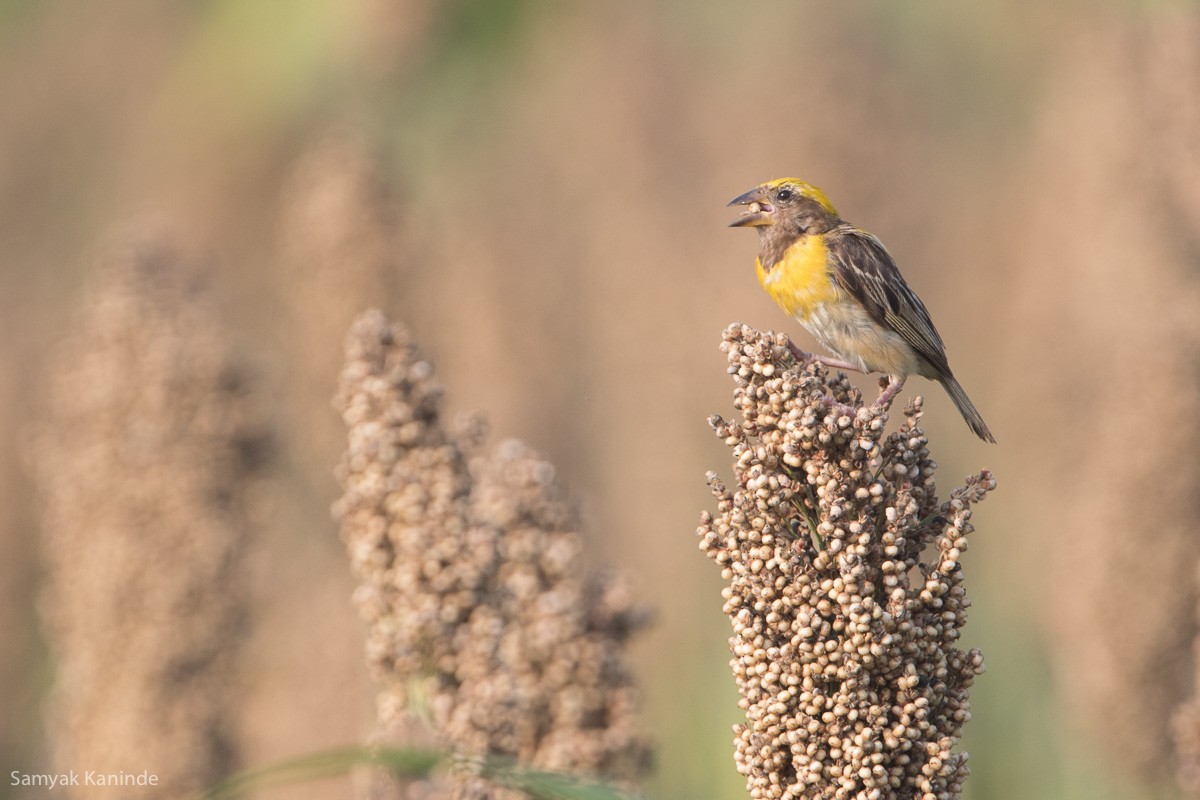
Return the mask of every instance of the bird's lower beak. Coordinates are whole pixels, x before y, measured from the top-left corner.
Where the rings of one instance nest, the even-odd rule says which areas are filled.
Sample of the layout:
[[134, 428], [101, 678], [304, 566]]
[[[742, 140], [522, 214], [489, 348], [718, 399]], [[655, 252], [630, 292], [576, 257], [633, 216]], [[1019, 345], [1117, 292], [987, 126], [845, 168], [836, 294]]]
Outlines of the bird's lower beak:
[[730, 227], [755, 227], [772, 225], [774, 208], [767, 200], [766, 195], [762, 187], [756, 187], [731, 201], [728, 205], [744, 205], [748, 207], [736, 219], [729, 224]]

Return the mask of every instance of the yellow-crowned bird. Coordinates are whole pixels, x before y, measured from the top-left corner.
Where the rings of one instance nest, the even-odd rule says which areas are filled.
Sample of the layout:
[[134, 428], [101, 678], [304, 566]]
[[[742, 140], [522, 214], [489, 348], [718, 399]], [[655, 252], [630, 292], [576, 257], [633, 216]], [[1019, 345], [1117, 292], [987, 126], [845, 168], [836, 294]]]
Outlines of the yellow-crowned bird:
[[[887, 374], [888, 384], [876, 403], [884, 406], [899, 392], [908, 376], [914, 373], [941, 383], [972, 430], [984, 441], [995, 441], [984, 420], [950, 370], [943, 342], [922, 302], [904, 280], [891, 256], [877, 237], [841, 219], [828, 197], [818, 188], [792, 177], [766, 182], [730, 202], [747, 207], [730, 226], [758, 228], [760, 245], [756, 266], [759, 281], [776, 303], [838, 357], [814, 357], [832, 367]], [[798, 350], [801, 358], [814, 358]]]

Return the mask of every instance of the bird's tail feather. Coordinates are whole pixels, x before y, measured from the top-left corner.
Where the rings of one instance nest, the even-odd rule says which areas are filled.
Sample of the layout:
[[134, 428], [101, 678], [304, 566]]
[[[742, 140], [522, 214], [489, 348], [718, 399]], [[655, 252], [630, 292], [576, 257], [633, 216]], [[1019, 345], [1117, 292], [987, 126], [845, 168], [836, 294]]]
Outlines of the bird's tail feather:
[[974, 433], [985, 441], [995, 443], [995, 440], [984, 420], [959, 383], [952, 375], [947, 375], [939, 380], [942, 384], [965, 420]]

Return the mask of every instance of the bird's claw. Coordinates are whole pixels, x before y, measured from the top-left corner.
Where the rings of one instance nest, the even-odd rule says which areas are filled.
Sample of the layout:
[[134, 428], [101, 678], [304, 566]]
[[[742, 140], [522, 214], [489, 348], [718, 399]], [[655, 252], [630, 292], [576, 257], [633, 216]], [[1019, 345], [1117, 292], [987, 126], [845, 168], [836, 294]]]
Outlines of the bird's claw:
[[802, 364], [808, 363], [810, 361], [814, 358], [813, 354], [804, 351], [800, 348], [789, 338], [788, 341], [788, 349], [798, 362]]
[[833, 411], [837, 412], [839, 416], [847, 416], [853, 419], [857, 414], [857, 408], [851, 405], [843, 403], [837, 400], [829, 394], [822, 394], [819, 399], [824, 405]]
[[878, 408], [885, 408], [889, 407], [893, 399], [901, 390], [904, 384], [904, 380], [893, 377], [879, 379], [879, 384], [882, 390], [880, 395], [875, 401], [874, 405]]

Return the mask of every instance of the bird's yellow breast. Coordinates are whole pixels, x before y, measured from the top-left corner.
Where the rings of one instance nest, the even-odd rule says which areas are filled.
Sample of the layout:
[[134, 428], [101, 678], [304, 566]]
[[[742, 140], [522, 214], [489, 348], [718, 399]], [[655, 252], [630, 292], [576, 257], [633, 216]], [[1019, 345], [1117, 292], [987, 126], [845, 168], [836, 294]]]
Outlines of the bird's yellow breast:
[[804, 236], [788, 248], [781, 259], [769, 270], [765, 269], [760, 260], [756, 260], [756, 271], [761, 284], [780, 307], [789, 315], [797, 318], [803, 322], [821, 305], [835, 303], [840, 299], [840, 293], [830, 274], [828, 264], [829, 250], [820, 236]]

